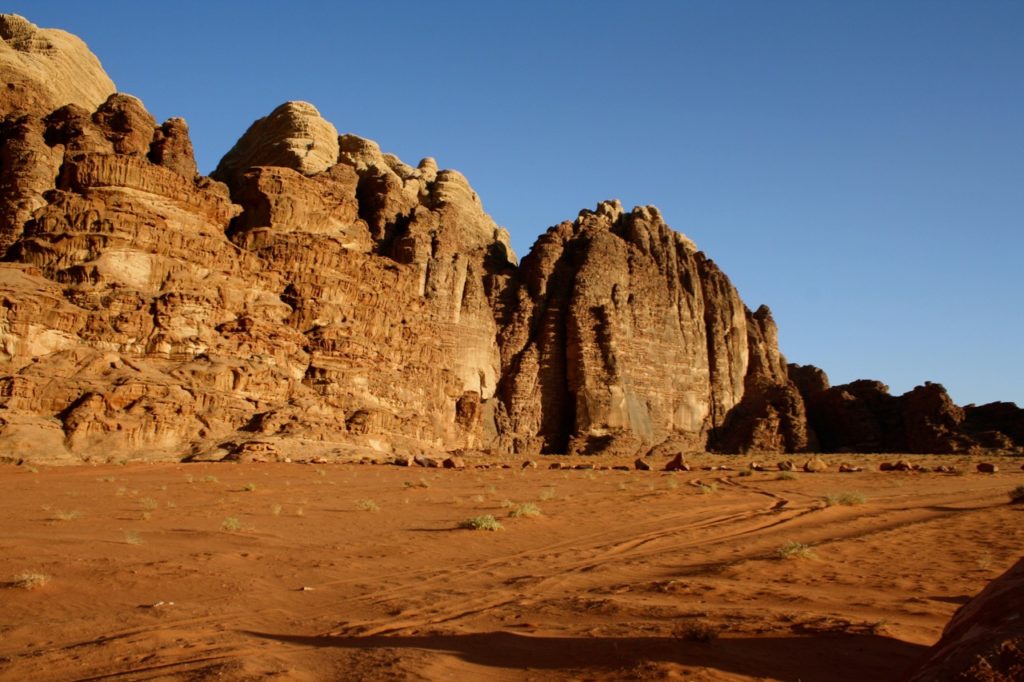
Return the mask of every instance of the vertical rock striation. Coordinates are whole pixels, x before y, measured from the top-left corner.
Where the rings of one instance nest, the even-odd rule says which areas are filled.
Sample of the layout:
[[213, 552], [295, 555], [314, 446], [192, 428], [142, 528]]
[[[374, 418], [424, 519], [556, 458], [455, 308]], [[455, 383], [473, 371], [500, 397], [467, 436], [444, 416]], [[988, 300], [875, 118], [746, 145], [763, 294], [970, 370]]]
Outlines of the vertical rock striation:
[[626, 214], [619, 203], [610, 201], [546, 231], [525, 259], [514, 281], [501, 339], [504, 372], [501, 389], [500, 424], [504, 446], [518, 453], [618, 451], [643, 454], [653, 449], [703, 449], [709, 446], [735, 451], [800, 449], [807, 444], [796, 437], [786, 440], [783, 420], [771, 417], [768, 399], [742, 401], [746, 395], [782, 390], [791, 398], [795, 421], [802, 416], [802, 398], [789, 382], [777, 345], [774, 325], [766, 307], [750, 314], [726, 276], [685, 237], [667, 227], [654, 207], [639, 207]]

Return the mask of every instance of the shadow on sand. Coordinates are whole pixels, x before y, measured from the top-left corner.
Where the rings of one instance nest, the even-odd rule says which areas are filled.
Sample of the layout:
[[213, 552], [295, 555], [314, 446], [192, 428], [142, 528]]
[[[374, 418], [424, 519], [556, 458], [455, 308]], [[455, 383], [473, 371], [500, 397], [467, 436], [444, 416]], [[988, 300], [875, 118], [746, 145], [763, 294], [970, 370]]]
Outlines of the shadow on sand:
[[817, 681], [852, 682], [900, 680], [908, 668], [921, 659], [928, 647], [877, 635], [834, 633], [781, 637], [725, 637], [710, 643], [691, 642], [669, 637], [568, 637], [534, 636], [501, 631], [487, 633], [353, 636], [307, 636], [245, 631], [248, 635], [294, 645], [346, 649], [413, 649], [446, 653], [469, 663], [488, 667], [509, 669], [614, 671], [634, 668], [649, 662], [668, 662], [693, 667], [710, 668], [753, 677], [808, 682]]

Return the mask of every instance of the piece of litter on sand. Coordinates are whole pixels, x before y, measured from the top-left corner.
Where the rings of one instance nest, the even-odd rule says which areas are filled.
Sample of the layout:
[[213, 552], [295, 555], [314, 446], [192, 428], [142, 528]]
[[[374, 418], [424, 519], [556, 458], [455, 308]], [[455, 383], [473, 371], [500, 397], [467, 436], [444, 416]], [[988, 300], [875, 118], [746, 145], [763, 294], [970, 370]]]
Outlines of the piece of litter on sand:
[[164, 601], [159, 601], [152, 604], [144, 604], [139, 608], [158, 608], [166, 606], [173, 606], [175, 602], [171, 601], [170, 602]]
[[304, 586], [300, 588], [299, 587], [299, 591], [313, 591], [314, 587]]

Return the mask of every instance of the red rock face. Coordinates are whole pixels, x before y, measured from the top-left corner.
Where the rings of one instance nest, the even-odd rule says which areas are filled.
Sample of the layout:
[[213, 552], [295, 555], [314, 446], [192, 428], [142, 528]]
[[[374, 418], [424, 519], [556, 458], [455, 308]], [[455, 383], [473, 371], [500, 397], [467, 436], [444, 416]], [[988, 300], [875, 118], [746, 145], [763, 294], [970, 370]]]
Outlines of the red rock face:
[[[1019, 414], [1006, 409], [959, 410], [935, 384], [898, 399], [871, 382], [830, 389], [821, 371], [786, 369], [769, 309], [748, 310], [725, 274], [684, 236], [669, 229], [653, 206], [627, 211], [608, 201], [548, 230], [518, 266], [506, 233], [488, 215], [466, 178], [425, 158], [415, 168], [360, 137], [338, 133], [310, 104], [289, 101], [252, 125], [209, 178], [198, 176], [186, 122], [173, 118], [159, 125], [136, 98], [118, 93], [93, 71], [95, 57], [79, 55], [88, 68], [60, 60], [56, 73], [94, 74], [74, 87], [10, 88], [0, 108], [0, 338], [0, 446], [21, 456], [45, 459], [324, 457], [494, 448], [524, 454], [569, 452], [673, 455], [688, 450], [793, 452], [815, 447], [865, 446], [956, 451], [986, 444], [1019, 447]], [[36, 28], [19, 19], [0, 18], [0, 69], [14, 70], [34, 44]]]
[[[667, 445], [690, 450], [719, 445], [710, 437], [725, 428], [749, 388], [784, 390], [789, 385], [767, 309], [751, 316], [727, 278], [683, 236], [670, 230], [652, 206], [624, 213], [618, 202], [604, 202], [593, 212], [584, 210], [576, 221], [563, 223], [547, 231], [524, 260], [512, 288], [501, 335], [503, 369], [499, 422], [504, 446], [516, 452], [592, 452], [612, 450], [632, 454]], [[750, 405], [747, 421], [760, 419], [759, 426], [721, 442], [731, 449], [780, 451], [786, 447], [778, 421], [770, 418], [765, 404]], [[802, 414], [802, 400], [794, 388], [792, 394]]]
[[911, 682], [943, 682], [950, 681], [993, 682], [1013, 682], [1024, 678], [1024, 558], [1005, 573], [991, 582], [984, 590], [958, 610], [944, 630], [942, 638], [932, 648], [926, 661], [907, 679]]

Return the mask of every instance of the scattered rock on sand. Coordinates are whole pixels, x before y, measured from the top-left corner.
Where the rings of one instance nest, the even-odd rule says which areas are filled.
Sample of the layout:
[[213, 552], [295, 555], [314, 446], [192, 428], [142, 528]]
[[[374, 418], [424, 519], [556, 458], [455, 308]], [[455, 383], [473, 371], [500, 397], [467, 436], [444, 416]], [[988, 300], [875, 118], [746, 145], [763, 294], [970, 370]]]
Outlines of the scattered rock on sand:
[[985, 473], [994, 473], [998, 472], [998, 467], [995, 463], [982, 462], [978, 463], [976, 467], [978, 472]]
[[665, 465], [664, 470], [667, 471], [690, 471], [690, 467], [686, 463], [682, 453], [678, 453]]
[[815, 457], [808, 460], [803, 466], [804, 472], [813, 473], [823, 472], [828, 469], [828, 465], [824, 460], [819, 457]]
[[794, 471], [796, 468], [796, 464], [791, 460], [785, 460], [778, 463], [777, 466], [778, 470], [783, 471]]
[[451, 455], [443, 461], [443, 468], [450, 469], [464, 469], [466, 465], [462, 457], [457, 455]]
[[637, 458], [634, 463], [634, 469], [641, 471], [651, 471], [651, 465], [642, 458]]
[[850, 473], [861, 472], [863, 471], [863, 467], [853, 465], [846, 463], [842, 463], [839, 468], [839, 473]]

